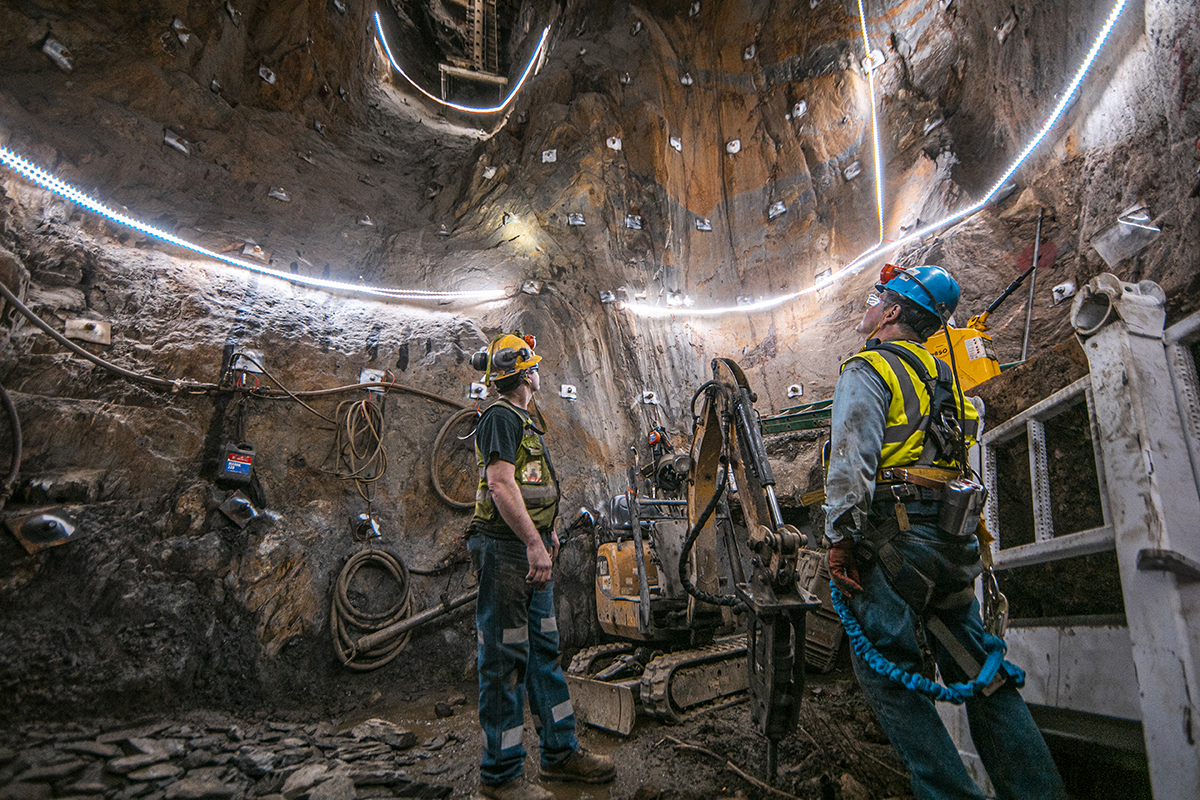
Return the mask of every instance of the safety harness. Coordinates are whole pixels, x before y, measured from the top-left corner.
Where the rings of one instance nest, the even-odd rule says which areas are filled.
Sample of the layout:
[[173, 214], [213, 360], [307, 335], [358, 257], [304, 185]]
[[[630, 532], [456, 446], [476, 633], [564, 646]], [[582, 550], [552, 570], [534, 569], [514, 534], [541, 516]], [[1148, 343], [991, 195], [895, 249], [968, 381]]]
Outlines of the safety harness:
[[[1003, 640], [989, 631], [984, 633], [984, 645], [989, 655], [981, 666], [955, 637], [938, 613], [968, 607], [975, 598], [972, 584], [950, 592], [938, 593], [936, 583], [902, 555], [893, 540], [901, 533], [911, 530], [907, 502], [943, 501], [947, 485], [961, 474], [959, 469], [915, 465], [881, 469], [877, 477], [873, 503], [893, 502], [894, 515], [878, 526], [865, 519], [855, 553], [864, 567], [877, 560], [891, 588], [924, 619], [926, 630], [934, 635], [967, 676], [973, 676], [969, 682], [942, 686], [918, 674], [906, 672], [880, 654], [868, 640], [841, 592], [831, 583], [831, 597], [855, 652], [875, 671], [912, 690], [919, 691], [935, 699], [960, 704], [979, 692], [986, 696], [994, 693], [1010, 676], [1018, 687], [1024, 684], [1024, 671], [1003, 659], [1007, 649]], [[891, 352], [909, 366], [924, 386], [930, 398], [929, 413], [923, 423], [925, 441], [919, 463], [954, 466], [966, 463], [965, 438], [977, 434], [977, 418], [957, 408], [950, 371], [935, 359], [937, 374], [935, 379], [916, 354], [901, 345], [873, 342], [868, 349]], [[959, 427], [960, 413], [971, 430]]]

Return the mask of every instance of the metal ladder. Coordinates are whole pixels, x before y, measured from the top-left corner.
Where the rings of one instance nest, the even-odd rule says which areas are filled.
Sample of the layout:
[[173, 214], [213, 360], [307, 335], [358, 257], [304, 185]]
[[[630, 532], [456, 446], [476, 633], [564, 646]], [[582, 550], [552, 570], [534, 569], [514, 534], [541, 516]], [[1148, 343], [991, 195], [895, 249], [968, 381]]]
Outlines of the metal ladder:
[[[1162, 288], [1148, 281], [1130, 285], [1107, 273], [1092, 280], [1076, 300], [1071, 315], [1089, 362], [1089, 374], [981, 436], [980, 472], [990, 493], [984, 517], [996, 540], [992, 545], [996, 570], [1008, 570], [1106, 551], [1116, 551], [1125, 617], [1056, 618], [1015, 625], [1008, 630], [1009, 659], [1028, 671], [1023, 695], [1038, 719], [1085, 720], [1091, 731], [1071, 730], [1068, 735], [1126, 750], [1143, 749], [1155, 798], [1200, 797], [1200, 716], [1195, 714], [1200, 697], [1200, 525], [1200, 389], [1192, 348], [1200, 339], [1200, 312], [1165, 330]], [[1102, 519], [1100, 526], [1079, 531], [1056, 531], [1052, 512], [1053, 484], [1045, 425], [1081, 404], [1086, 404]], [[997, 450], [1022, 436], [1027, 436], [1034, 542], [1013, 545], [998, 500]], [[986, 792], [992, 789], [971, 743], [964, 709], [940, 704], [938, 708], [969, 770]]]

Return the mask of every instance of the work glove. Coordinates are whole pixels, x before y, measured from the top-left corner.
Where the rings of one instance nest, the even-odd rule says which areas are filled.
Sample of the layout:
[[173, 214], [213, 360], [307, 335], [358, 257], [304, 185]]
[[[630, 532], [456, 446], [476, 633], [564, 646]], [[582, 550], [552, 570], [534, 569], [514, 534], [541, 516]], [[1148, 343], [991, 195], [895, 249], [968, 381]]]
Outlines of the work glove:
[[855, 541], [849, 537], [840, 540], [831, 545], [829, 552], [829, 564], [832, 580], [836, 587], [848, 598], [852, 597], [856, 594], [863, 591], [859, 576], [858, 567], [854, 553]]

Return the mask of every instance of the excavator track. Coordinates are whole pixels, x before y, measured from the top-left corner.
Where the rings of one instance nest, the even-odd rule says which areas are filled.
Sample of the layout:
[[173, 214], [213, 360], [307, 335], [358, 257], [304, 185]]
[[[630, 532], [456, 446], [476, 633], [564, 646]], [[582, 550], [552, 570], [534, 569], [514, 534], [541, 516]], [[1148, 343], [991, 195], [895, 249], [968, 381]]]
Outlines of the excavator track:
[[592, 665], [598, 660], [606, 656], [619, 655], [633, 652], [635, 645], [631, 643], [609, 643], [586, 648], [577, 652], [573, 658], [567, 670], [567, 674], [581, 676], [586, 676], [590, 674]]
[[743, 635], [717, 641], [707, 646], [667, 654], [654, 659], [647, 665], [641, 679], [640, 700], [644, 711], [667, 723], [678, 724], [698, 714], [745, 700], [749, 682], [744, 656], [747, 650], [747, 638]]

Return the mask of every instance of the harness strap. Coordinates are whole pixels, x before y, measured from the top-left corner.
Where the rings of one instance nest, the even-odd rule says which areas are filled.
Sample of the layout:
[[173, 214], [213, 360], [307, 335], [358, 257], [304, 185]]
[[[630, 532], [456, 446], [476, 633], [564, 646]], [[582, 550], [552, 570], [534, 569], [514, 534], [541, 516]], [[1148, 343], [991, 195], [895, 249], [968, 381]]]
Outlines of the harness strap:
[[[935, 614], [930, 614], [925, 621], [926, 628], [936, 637], [966, 675], [973, 681], [979, 680], [984, 668], [975, 660], [961, 643], [956, 638], [941, 618]], [[997, 672], [989, 682], [982, 687], [982, 692], [985, 696], [989, 696], [1002, 686], [1006, 679], [1006, 675]]]

